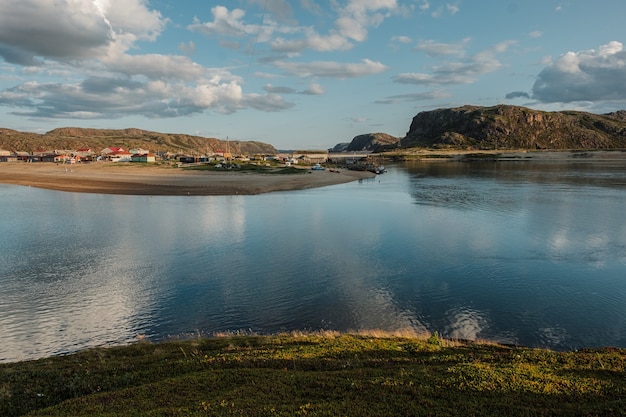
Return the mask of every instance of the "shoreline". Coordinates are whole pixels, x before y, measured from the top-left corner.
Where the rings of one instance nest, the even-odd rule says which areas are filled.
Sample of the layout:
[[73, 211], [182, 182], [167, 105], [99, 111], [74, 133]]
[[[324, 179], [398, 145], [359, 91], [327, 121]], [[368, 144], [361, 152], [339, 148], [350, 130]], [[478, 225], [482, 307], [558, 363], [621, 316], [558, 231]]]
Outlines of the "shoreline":
[[334, 185], [374, 177], [374, 173], [345, 170], [339, 172], [323, 171], [310, 171], [300, 174], [272, 174], [237, 172], [194, 171], [168, 166], [152, 166], [102, 162], [97, 162], [86, 164], [70, 164], [9, 162], [0, 164], [0, 183], [34, 187], [59, 191], [106, 194], [170, 196], [184, 196], [253, 195], [278, 191], [290, 191]]

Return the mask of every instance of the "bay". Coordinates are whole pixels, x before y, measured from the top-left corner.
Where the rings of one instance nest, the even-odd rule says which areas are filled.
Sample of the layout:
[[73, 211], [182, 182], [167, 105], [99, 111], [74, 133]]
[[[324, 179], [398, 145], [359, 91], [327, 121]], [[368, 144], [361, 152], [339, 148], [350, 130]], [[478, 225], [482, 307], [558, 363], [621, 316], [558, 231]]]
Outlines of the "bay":
[[175, 337], [209, 336], [221, 332], [277, 333], [282, 331], [363, 330], [438, 332], [445, 337], [492, 341], [561, 350], [600, 346], [626, 347], [626, 167], [622, 161], [602, 162], [509, 161], [460, 163], [448, 162], [398, 164], [374, 179], [315, 189], [250, 196], [188, 197], [121, 196], [71, 193], [0, 184], [0, 361], [15, 361], [57, 355], [91, 347], [132, 343], [142, 337], [157, 341]]

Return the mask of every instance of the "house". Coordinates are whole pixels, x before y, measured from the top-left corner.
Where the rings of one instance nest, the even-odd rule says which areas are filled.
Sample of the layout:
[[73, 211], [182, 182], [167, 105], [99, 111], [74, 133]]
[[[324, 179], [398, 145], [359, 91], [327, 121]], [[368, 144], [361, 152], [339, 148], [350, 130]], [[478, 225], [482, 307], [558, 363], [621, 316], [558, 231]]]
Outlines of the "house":
[[43, 154], [40, 158], [41, 162], [65, 163], [66, 155], [60, 155], [52, 153], [45, 153], [47, 154]]
[[131, 157], [131, 162], [142, 162], [146, 163], [155, 162], [156, 158], [154, 154], [147, 153], [145, 154], [133, 154]]
[[305, 164], [326, 163], [329, 156], [327, 151], [295, 151], [292, 155], [292, 159], [295, 159], [301, 161]]
[[216, 150], [215, 153], [215, 155], [226, 159], [230, 159], [232, 158], [232, 154], [228, 151], [222, 150]]
[[136, 149], [131, 149], [129, 152], [134, 155], [139, 155], [150, 154], [150, 152], [151, 151], [140, 148], [134, 148]]
[[18, 160], [24, 161], [28, 161], [29, 160], [31, 155], [28, 152], [24, 151], [16, 151], [15, 154]]
[[94, 153], [91, 148], [80, 148], [75, 151], [72, 153], [76, 156], [83, 158], [88, 157], [93, 155]]
[[9, 151], [4, 150], [0, 148], [0, 162], [15, 162], [19, 161], [17, 155], [13, 154]]
[[115, 162], [131, 162], [132, 154], [129, 152], [125, 151], [121, 150], [123, 151], [109, 153], [107, 157], [110, 161]]
[[178, 157], [179, 162], [184, 163], [193, 163], [197, 162], [196, 157], [187, 155], [182, 155]]
[[123, 148], [119, 147], [110, 147], [106, 148], [101, 151], [101, 155], [110, 155], [116, 153], [122, 152], [126, 152]]

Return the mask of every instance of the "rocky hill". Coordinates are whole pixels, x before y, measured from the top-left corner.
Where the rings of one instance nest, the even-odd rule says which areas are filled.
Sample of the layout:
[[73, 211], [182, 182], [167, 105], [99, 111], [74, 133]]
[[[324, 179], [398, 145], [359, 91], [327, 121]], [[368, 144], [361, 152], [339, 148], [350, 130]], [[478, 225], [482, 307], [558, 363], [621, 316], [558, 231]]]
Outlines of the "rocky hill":
[[369, 133], [355, 136], [350, 143], [341, 143], [329, 150], [332, 152], [349, 152], [372, 151], [377, 151], [387, 147], [398, 142], [399, 138], [383, 133]]
[[600, 115], [577, 111], [545, 112], [517, 106], [499, 105], [491, 107], [469, 106], [421, 112], [414, 117], [406, 137], [401, 140], [401, 147], [500, 149], [611, 149], [626, 148], [626, 111], [622, 110], [614, 113]]
[[132, 128], [117, 130], [109, 129], [63, 128], [55, 129], [44, 134], [18, 131], [0, 128], [0, 149], [31, 152], [39, 150], [69, 149], [90, 148], [97, 152], [107, 147], [121, 147], [125, 149], [142, 148], [153, 152], [162, 151], [168, 151], [173, 153], [188, 154], [194, 153], [199, 154], [210, 153], [229, 148], [232, 153], [253, 154], [274, 154], [278, 151], [271, 145], [265, 143], [252, 141], [225, 141], [217, 139], [190, 135], [161, 133]]

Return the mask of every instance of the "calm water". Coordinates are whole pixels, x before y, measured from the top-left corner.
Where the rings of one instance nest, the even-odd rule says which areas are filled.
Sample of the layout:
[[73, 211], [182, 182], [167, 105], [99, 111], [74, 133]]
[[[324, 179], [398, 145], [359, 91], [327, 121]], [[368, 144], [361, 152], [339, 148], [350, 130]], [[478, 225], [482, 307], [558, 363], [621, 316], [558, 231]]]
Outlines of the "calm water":
[[129, 343], [141, 335], [154, 339], [239, 330], [266, 333], [291, 330], [351, 330], [366, 329], [436, 331], [448, 337], [487, 340], [558, 349], [573, 349], [592, 346], [626, 346], [626, 163], [581, 163], [505, 162], [501, 163], [434, 163], [394, 166], [376, 179], [310, 190], [252, 196], [208, 197], [166, 197], [120, 196], [66, 193], [0, 184], [0, 361], [14, 361], [65, 353], [92, 346]]

